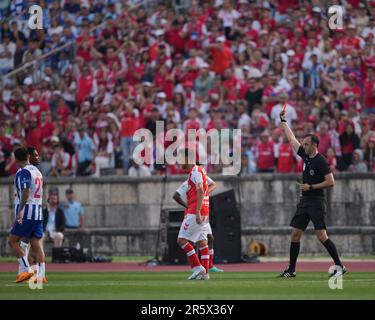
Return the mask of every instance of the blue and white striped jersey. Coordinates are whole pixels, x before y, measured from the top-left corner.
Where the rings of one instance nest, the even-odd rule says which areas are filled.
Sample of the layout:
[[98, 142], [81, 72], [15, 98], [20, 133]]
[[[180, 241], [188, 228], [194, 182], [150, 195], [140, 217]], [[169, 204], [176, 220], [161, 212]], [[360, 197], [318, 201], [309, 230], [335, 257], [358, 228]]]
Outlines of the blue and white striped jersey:
[[26, 203], [24, 210], [23, 220], [43, 220], [42, 209], [43, 185], [43, 177], [41, 173], [38, 168], [32, 165], [26, 165], [25, 167], [18, 170], [15, 177], [14, 181], [15, 189], [15, 216], [17, 217], [19, 206], [21, 199], [22, 191], [27, 188], [30, 188], [30, 193], [29, 198]]

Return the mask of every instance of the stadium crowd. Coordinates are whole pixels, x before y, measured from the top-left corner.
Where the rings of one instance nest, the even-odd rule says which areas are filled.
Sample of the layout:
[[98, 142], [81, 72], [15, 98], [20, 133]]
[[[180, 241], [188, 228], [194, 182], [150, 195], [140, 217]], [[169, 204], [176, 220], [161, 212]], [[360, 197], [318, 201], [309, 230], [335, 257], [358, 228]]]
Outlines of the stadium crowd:
[[[287, 120], [299, 139], [309, 133], [316, 133], [320, 140], [319, 151], [328, 158], [333, 171], [375, 172], [375, 1], [367, 1], [366, 5], [357, 0], [329, 1], [344, 7], [344, 27], [332, 31], [328, 26], [328, 1], [282, 0], [258, 1], [201, 0], [144, 1], [132, 10], [133, 2], [121, 0], [43, 0], [38, 3], [43, 9], [43, 30], [27, 29], [27, 9], [34, 1], [9, 0], [9, 6], [0, 9], [0, 76], [4, 75], [71, 41], [75, 43], [40, 60], [35, 71], [27, 67], [13, 77], [4, 77], [0, 100], [0, 176], [10, 176], [17, 170], [12, 151], [19, 144], [34, 145], [42, 156], [42, 172], [48, 176], [101, 175], [101, 169], [122, 168], [125, 175], [140, 176], [163, 173], [176, 174], [180, 172], [178, 166], [137, 165], [132, 158], [134, 143], [131, 137], [138, 128], [146, 128], [155, 134], [157, 120], [163, 120], [167, 129], [242, 129], [241, 155], [242, 175], [257, 172], [301, 172], [303, 163], [293, 152], [279, 128], [279, 112], [287, 101]], [[222, 165], [207, 165], [208, 173], [220, 172]], [[207, 158], [215, 157], [208, 148]]]

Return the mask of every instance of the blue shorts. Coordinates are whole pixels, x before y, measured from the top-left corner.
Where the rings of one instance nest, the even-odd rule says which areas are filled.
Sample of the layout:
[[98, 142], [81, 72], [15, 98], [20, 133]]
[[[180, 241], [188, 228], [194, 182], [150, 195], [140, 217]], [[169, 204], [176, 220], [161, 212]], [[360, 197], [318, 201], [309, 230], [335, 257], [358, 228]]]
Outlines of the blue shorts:
[[32, 238], [36, 238], [40, 239], [43, 238], [43, 221], [41, 220], [23, 220], [21, 225], [16, 221], [11, 231], [10, 230], [10, 234], [15, 235], [17, 236], [31, 239]]

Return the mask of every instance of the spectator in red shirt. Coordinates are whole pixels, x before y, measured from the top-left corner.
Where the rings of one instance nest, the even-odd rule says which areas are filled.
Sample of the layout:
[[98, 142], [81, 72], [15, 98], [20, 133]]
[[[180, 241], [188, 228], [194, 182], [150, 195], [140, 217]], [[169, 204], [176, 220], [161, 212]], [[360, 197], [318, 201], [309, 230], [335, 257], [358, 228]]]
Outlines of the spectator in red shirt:
[[355, 25], [351, 24], [350, 23], [347, 27], [348, 32], [348, 36], [343, 39], [342, 45], [345, 53], [349, 54], [354, 50], [360, 50], [364, 44], [363, 39], [359, 38], [361, 37], [356, 36], [356, 29]]
[[56, 128], [56, 127], [52, 120], [51, 113], [49, 112], [43, 111], [41, 114], [39, 127], [41, 132], [42, 142], [44, 145], [49, 144], [49, 141], [52, 136], [57, 135]]
[[[128, 57], [127, 58], [127, 65], [129, 66], [125, 75], [130, 85], [135, 85], [138, 83], [140, 83], [144, 75], [145, 69], [145, 64], [141, 63], [141, 58], [137, 56], [137, 60], [131, 56], [130, 56]], [[113, 66], [119, 65], [119, 62], [114, 62]], [[116, 73], [121, 74], [121, 70], [120, 71]], [[117, 78], [120, 76], [118, 74]]]
[[178, 53], [183, 54], [184, 52], [185, 41], [183, 37], [182, 36], [182, 26], [178, 19], [175, 19], [172, 23], [172, 24], [170, 28], [166, 33], [166, 37], [167, 41], [171, 44], [174, 50], [174, 53]]
[[[65, 124], [66, 124], [68, 117], [71, 111], [66, 104], [64, 100], [61, 95], [59, 95], [58, 96], [56, 102], [57, 106], [56, 113], [59, 118], [59, 115]], [[55, 94], [57, 94], [56, 91]], [[57, 93], [59, 94], [59, 92]]]
[[371, 113], [375, 114], [375, 68], [368, 68], [367, 71], [367, 78], [365, 81], [364, 85], [364, 89], [365, 99], [364, 98], [365, 111], [367, 114], [371, 114]]
[[285, 135], [286, 134], [283, 134], [283, 138], [278, 148], [278, 150], [277, 171], [280, 173], [289, 173], [294, 172], [295, 162], [294, 157], [293, 150], [288, 140]]
[[121, 64], [120, 59], [118, 55], [119, 54], [119, 50], [116, 50], [116, 48], [112, 46], [111, 46], [106, 49], [106, 54], [104, 57], [104, 61], [106, 65], [108, 68], [112, 68], [112, 65], [116, 62], [119, 64]]
[[154, 81], [156, 89], [159, 91], [164, 92], [166, 95], [166, 100], [168, 101], [172, 100], [173, 96], [174, 82], [174, 78], [173, 74], [170, 73], [167, 67], [168, 66], [163, 65], [161, 66], [160, 66], [159, 70], [155, 75]]
[[123, 161], [123, 168], [125, 173], [127, 173], [129, 168], [129, 162], [131, 157], [132, 157], [134, 146], [133, 136], [135, 132], [139, 126], [139, 110], [134, 108], [134, 101], [127, 101], [126, 106], [121, 118], [121, 145]]
[[6, 133], [6, 129], [5, 125], [0, 123], [0, 152], [2, 149], [10, 151], [12, 150], [11, 140], [11, 137], [7, 134]]
[[77, 37], [76, 42], [77, 40], [77, 56], [83, 58], [85, 62], [90, 62], [93, 58], [97, 52], [94, 46], [94, 37], [90, 35], [89, 31], [84, 30], [82, 36]]
[[199, 120], [198, 115], [198, 110], [195, 108], [190, 108], [188, 114], [188, 119], [183, 123], [185, 134], [188, 134], [188, 130], [192, 129], [193, 130], [197, 130], [201, 128], [202, 128], [202, 122]]
[[212, 50], [212, 59], [213, 57], [212, 70], [217, 74], [222, 75], [225, 71], [226, 69], [230, 67], [233, 61], [233, 55], [231, 50], [225, 43], [225, 36], [221, 36], [216, 38], [216, 43], [209, 46]]
[[205, 24], [198, 20], [196, 15], [192, 14], [189, 19], [190, 21], [185, 24], [182, 29], [181, 33], [181, 37], [184, 39], [185, 43], [185, 51], [187, 51], [193, 48], [197, 49], [201, 48], [202, 42], [202, 38], [205, 32], [206, 32], [205, 25]]
[[36, 90], [34, 90], [32, 94], [32, 99], [31, 97], [30, 101], [27, 106], [27, 110], [30, 114], [30, 116], [36, 117], [37, 121], [41, 120], [40, 119], [40, 116], [43, 111], [49, 111], [50, 109], [47, 102], [41, 99], [41, 95], [40, 91]]
[[182, 66], [182, 71], [184, 72], [184, 76], [183, 78], [184, 82], [189, 81], [190, 81], [194, 82], [197, 78], [198, 77], [200, 68], [205, 64], [204, 60], [198, 56], [197, 57], [197, 52], [194, 48], [189, 51], [189, 59], [185, 60]]
[[278, 12], [281, 14], [285, 14], [289, 8], [290, 8], [294, 9], [299, 7], [299, 1], [297, 0], [279, 0], [277, 1], [278, 7]]
[[38, 152], [42, 152], [42, 132], [40, 128], [38, 127], [37, 122], [37, 118], [33, 117], [29, 119], [29, 125], [27, 129], [26, 137], [26, 141], [28, 146], [32, 146], [36, 148]]
[[328, 149], [332, 147], [331, 142], [331, 136], [328, 131], [328, 126], [325, 122], [321, 122], [319, 125], [319, 132], [316, 134], [320, 141], [318, 150], [322, 155], [327, 156], [327, 153]]
[[274, 172], [275, 166], [274, 148], [273, 143], [270, 139], [267, 131], [263, 131], [260, 136], [260, 140], [257, 145], [256, 148], [257, 170], [261, 173], [270, 173]]
[[77, 85], [77, 98], [76, 96], [78, 107], [86, 98], [90, 97], [91, 92], [93, 88], [93, 85], [94, 79], [90, 72], [90, 69], [88, 65], [84, 65], [82, 69], [82, 74], [79, 79]]
[[342, 94], [343, 98], [347, 98], [353, 95], [358, 99], [361, 97], [361, 91], [360, 87], [356, 85], [356, 74], [354, 73], [350, 73], [348, 77], [348, 86], [343, 89]]
[[168, 43], [164, 41], [165, 30], [159, 29], [155, 30], [154, 34], [156, 38], [154, 43], [150, 46], [149, 50], [150, 56], [151, 61], [155, 61], [157, 58], [161, 50], [163, 50], [166, 57], [169, 58], [170, 56], [170, 47]]

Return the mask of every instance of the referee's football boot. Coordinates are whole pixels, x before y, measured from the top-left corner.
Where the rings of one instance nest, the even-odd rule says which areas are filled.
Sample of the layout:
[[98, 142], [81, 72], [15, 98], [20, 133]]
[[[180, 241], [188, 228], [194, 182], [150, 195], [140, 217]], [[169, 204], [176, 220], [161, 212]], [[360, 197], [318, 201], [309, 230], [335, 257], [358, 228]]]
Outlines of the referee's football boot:
[[335, 269], [333, 273], [329, 275], [329, 278], [336, 277], [340, 277], [344, 275], [346, 272], [347, 274], [347, 270], [345, 266], [343, 266], [340, 268]]
[[285, 278], [292, 278], [296, 277], [296, 272], [294, 271], [292, 271], [288, 269], [285, 270], [278, 275], [278, 277]]

